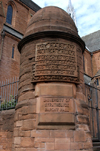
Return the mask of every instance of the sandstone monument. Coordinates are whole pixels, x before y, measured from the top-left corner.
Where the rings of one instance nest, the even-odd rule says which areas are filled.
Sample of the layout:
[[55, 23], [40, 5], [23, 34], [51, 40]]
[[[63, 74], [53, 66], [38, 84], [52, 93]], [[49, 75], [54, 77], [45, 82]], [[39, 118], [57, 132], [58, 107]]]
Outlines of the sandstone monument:
[[92, 151], [92, 141], [89, 128], [89, 118], [88, 107], [84, 93], [83, 66], [82, 58], [82, 54], [85, 48], [85, 45], [81, 38], [79, 37], [77, 29], [73, 21], [69, 15], [63, 10], [57, 7], [50, 6], [52, 7], [46, 7], [38, 11], [32, 18], [28, 26], [24, 37], [19, 44], [18, 47], [21, 54], [20, 65], [19, 97], [18, 99], [18, 103], [16, 107], [14, 123], [14, 136], [13, 151], [73, 151], [85, 150], [86, 151]]

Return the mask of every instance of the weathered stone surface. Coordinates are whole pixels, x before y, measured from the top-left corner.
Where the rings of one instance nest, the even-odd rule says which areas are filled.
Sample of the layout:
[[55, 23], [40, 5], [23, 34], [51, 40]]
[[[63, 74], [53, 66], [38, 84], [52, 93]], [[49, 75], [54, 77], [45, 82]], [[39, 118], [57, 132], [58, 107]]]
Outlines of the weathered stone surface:
[[22, 137], [30, 137], [31, 135], [31, 131], [23, 131], [19, 130], [19, 136]]
[[30, 99], [34, 99], [35, 98], [34, 91], [29, 91], [27, 92], [26, 92], [19, 96], [18, 101], [18, 102]]
[[89, 117], [88, 117], [84, 115], [78, 115], [76, 118], [77, 122], [83, 124], [87, 124], [88, 126], [89, 122]]
[[22, 121], [17, 121], [16, 123], [16, 127], [21, 127], [22, 125]]
[[75, 111], [75, 106], [74, 99], [67, 97], [52, 97], [49, 96], [45, 97], [38, 97], [37, 100], [36, 109], [36, 113], [52, 113], [50, 114], [55, 113], [74, 113]]
[[55, 138], [55, 143], [61, 144], [70, 143], [70, 138]]
[[21, 140], [21, 147], [25, 147], [23, 148], [27, 147], [25, 148], [30, 147], [34, 147], [34, 138], [26, 137], [22, 137]]
[[46, 150], [50, 150], [53, 151], [55, 148], [55, 144], [53, 143], [46, 143]]
[[55, 150], [70, 150], [70, 143], [66, 143], [68, 144], [64, 143], [66, 144], [63, 143], [59, 143], [61, 144], [57, 143], [55, 145]]
[[21, 141], [21, 138], [19, 137], [15, 137], [14, 140], [14, 144], [19, 145], [20, 145]]
[[59, 113], [60, 114], [56, 113], [51, 113], [53, 114], [45, 113], [41, 113], [40, 115], [39, 113], [39, 117], [38, 120], [39, 118], [38, 124], [43, 125], [41, 124], [45, 125], [44, 124], [50, 125], [55, 124], [56, 126], [56, 124], [60, 125], [67, 124], [65, 125], [69, 124], [71, 125], [72, 124], [73, 125], [75, 121], [75, 118], [73, 114], [69, 114]]
[[81, 150], [85, 147], [83, 147], [83, 143], [80, 143], [75, 142], [71, 143], [71, 150]]
[[37, 84], [35, 88], [35, 95], [36, 97], [39, 96], [43, 95], [58, 96], [68, 97], [72, 97], [76, 95], [75, 88], [73, 84], [69, 84], [55, 83], [46, 83], [48, 84], [43, 83], [41, 84]]
[[29, 114], [29, 112], [26, 116], [26, 114], [24, 115], [19, 115], [19, 120], [24, 120], [31, 119], [36, 120], [36, 114]]
[[19, 135], [19, 128], [14, 128], [14, 135], [13, 133], [14, 137], [18, 137]]
[[50, 138], [67, 138], [65, 137], [69, 138], [73, 138], [74, 134], [74, 132], [70, 130], [51, 130], [50, 133]]
[[79, 129], [86, 131], [86, 132], [90, 132], [89, 127], [87, 124], [79, 124], [81, 125], [77, 125], [77, 129], [78, 129], [81, 130]]
[[26, 131], [31, 130], [35, 129], [36, 125], [36, 121], [32, 119], [28, 119], [30, 120], [24, 120], [22, 125], [21, 130], [25, 131], [28, 130]]
[[37, 148], [45, 148], [45, 143], [34, 142], [34, 147]]
[[76, 151], [84, 150], [88, 151], [92, 149], [92, 145], [91, 138], [89, 134], [88, 117], [88, 107], [86, 103], [86, 99], [83, 93], [84, 85], [83, 76], [82, 57], [82, 53], [85, 47], [84, 43], [78, 35], [75, 25], [73, 21], [68, 14], [62, 10], [58, 8], [54, 7], [47, 7], [40, 10], [33, 18], [30, 22], [26, 32], [25, 36], [19, 45], [19, 50], [21, 53], [20, 83], [19, 90], [19, 96], [18, 103], [16, 107], [16, 112], [14, 128], [15, 132], [14, 135], [15, 139], [14, 146], [14, 151], [53, 151]]
[[77, 142], [85, 142], [86, 140], [86, 135], [84, 131], [75, 131], [74, 134], [74, 141]]
[[[64, 43], [58, 40], [59, 41], [55, 40], [57, 41], [48, 41], [44, 43], [40, 43], [36, 45], [36, 50], [35, 63], [35, 67], [33, 64], [33, 82], [46, 81], [68, 81], [66, 82], [70, 81], [71, 83], [70, 77], [77, 79], [78, 82], [77, 62], [76, 53], [76, 45], [73, 43], [69, 41], [66, 41], [66, 43]], [[75, 81], [74, 79], [73, 81]]]
[[49, 138], [50, 134], [50, 130], [39, 130], [35, 131], [37, 130], [32, 130], [31, 133], [31, 137], [36, 138], [34, 137], [39, 138]]

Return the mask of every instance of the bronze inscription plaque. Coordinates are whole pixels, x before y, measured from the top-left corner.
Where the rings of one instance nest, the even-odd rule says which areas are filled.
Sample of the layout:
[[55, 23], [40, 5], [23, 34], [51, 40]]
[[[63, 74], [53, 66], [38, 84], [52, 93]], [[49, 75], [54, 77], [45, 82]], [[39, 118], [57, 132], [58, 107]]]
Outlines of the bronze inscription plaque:
[[77, 61], [76, 54], [76, 46], [70, 43], [64, 43], [51, 41], [49, 42], [44, 43], [40, 44], [37, 44], [36, 47], [35, 64], [34, 66], [33, 64], [33, 82], [44, 81], [68, 81], [73, 82], [78, 81]]

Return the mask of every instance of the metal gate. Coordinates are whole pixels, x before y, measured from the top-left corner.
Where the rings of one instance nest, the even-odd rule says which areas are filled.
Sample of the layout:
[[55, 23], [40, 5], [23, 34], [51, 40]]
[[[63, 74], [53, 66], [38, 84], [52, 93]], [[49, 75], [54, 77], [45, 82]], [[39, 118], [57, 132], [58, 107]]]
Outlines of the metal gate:
[[95, 141], [100, 141], [100, 126], [99, 128], [100, 124], [100, 90], [97, 88], [93, 86], [86, 84], [85, 85], [85, 90], [87, 101], [89, 108], [89, 112], [90, 126], [91, 134], [94, 142]]

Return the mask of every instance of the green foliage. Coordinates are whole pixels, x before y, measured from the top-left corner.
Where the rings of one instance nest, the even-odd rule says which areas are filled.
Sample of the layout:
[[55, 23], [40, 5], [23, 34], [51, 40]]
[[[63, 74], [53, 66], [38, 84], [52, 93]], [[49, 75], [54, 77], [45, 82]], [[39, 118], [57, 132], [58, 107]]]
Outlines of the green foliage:
[[17, 103], [13, 96], [11, 94], [10, 96], [11, 98], [9, 102], [8, 103], [5, 99], [5, 101], [1, 103], [0, 108], [0, 110], [8, 110], [14, 108], [15, 108], [15, 107]]

